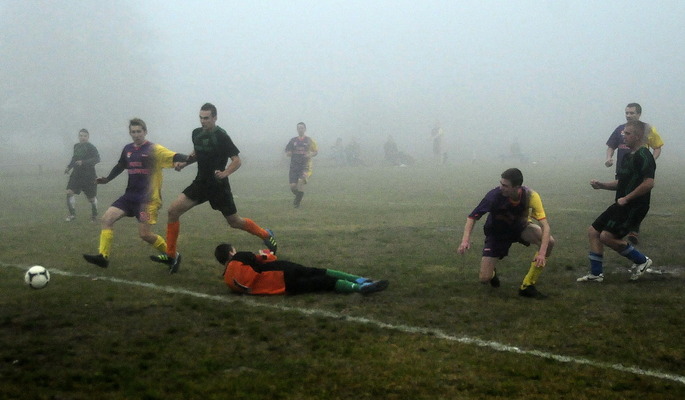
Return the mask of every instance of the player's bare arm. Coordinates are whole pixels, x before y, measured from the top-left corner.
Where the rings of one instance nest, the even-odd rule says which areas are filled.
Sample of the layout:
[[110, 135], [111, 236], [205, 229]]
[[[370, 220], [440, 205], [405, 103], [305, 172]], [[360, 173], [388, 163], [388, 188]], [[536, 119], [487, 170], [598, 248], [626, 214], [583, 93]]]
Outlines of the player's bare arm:
[[616, 180], [609, 182], [601, 182], [595, 179], [590, 180], [590, 184], [594, 190], [595, 189], [613, 190], [615, 191], [617, 187], [618, 181]]
[[464, 254], [471, 246], [470, 237], [475, 225], [476, 220], [471, 218], [467, 218], [465, 224], [464, 231], [461, 242], [457, 250], [459, 254]]
[[614, 162], [613, 161], [614, 149], [610, 147], [607, 147], [606, 154], [606, 158], [605, 165], [606, 167], [610, 167], [612, 166]]
[[235, 155], [230, 158], [231, 162], [228, 165], [223, 171], [219, 170], [215, 170], [215, 177], [218, 179], [222, 179], [227, 177], [240, 168], [241, 164], [241, 160], [239, 156]]
[[617, 204], [622, 206], [627, 204], [633, 199], [641, 196], [646, 194], [651, 191], [655, 184], [654, 178], [645, 178], [641, 184], [637, 186], [634, 190], [625, 196], [617, 199]]

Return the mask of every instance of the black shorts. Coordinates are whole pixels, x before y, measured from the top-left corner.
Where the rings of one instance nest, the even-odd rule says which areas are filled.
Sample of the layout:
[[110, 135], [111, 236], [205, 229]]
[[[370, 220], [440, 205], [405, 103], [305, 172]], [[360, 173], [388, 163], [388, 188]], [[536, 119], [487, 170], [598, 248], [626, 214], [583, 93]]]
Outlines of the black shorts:
[[74, 194], [79, 195], [83, 191], [87, 198], [92, 198], [96, 197], [97, 193], [97, 183], [95, 182], [96, 176], [84, 176], [72, 173], [69, 178], [69, 180], [66, 189], [71, 190]]
[[607, 231], [620, 238], [625, 237], [634, 227], [639, 226], [649, 210], [649, 204], [629, 204], [622, 206], [615, 203], [609, 207], [592, 223], [592, 227], [599, 232]]
[[230, 186], [227, 180], [224, 182], [220, 181], [209, 183], [198, 181], [193, 181], [190, 186], [183, 190], [183, 194], [200, 205], [208, 200], [212, 208], [219, 211], [225, 216], [229, 216], [237, 213], [237, 209], [235, 205]]
[[284, 271], [284, 280], [287, 294], [292, 294], [307, 293], [325, 291], [333, 291], [338, 278], [327, 275], [327, 269], [302, 266], [302, 265], [286, 261], [278, 260], [270, 264], [277, 264], [279, 268]]

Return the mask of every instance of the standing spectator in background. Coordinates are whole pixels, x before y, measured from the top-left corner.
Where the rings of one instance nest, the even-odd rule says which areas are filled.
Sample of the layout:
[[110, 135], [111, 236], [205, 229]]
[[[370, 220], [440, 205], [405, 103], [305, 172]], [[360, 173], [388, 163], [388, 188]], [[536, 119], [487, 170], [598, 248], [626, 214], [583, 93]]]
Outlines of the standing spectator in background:
[[100, 157], [97, 149], [93, 144], [89, 142], [89, 132], [85, 129], [80, 129], [78, 136], [79, 142], [74, 145], [72, 159], [63, 173], [67, 174], [71, 171], [66, 190], [66, 201], [69, 214], [64, 219], [69, 222], [76, 218], [75, 204], [77, 195], [83, 191], [88, 200], [91, 204], [91, 220], [96, 222], [98, 213], [97, 202], [97, 189], [95, 165], [100, 162]]
[[399, 150], [397, 144], [392, 136], [388, 136], [387, 140], [384, 145], [384, 150], [385, 162], [393, 166], [398, 166], [401, 164], [399, 154]]
[[435, 127], [431, 131], [431, 136], [433, 143], [433, 154], [437, 164], [440, 165], [444, 165], [447, 158], [447, 154], [444, 148], [444, 131], [438, 122]]
[[346, 165], [346, 161], [345, 150], [342, 138], [338, 137], [332, 149], [334, 161], [336, 166], [342, 166]]
[[345, 152], [348, 165], [353, 166], [365, 165], [364, 161], [361, 158], [361, 146], [354, 136], [345, 148]]
[[291, 158], [289, 173], [289, 180], [290, 188], [295, 197], [293, 204], [295, 208], [299, 208], [304, 194], [304, 188], [312, 172], [312, 158], [318, 154], [318, 147], [316, 141], [310, 137], [306, 135], [306, 126], [304, 122], [299, 122], [297, 125], [298, 136], [292, 138], [285, 147], [285, 152], [287, 156]]
[[[623, 132], [626, 124], [622, 124], [617, 127], [610, 136], [606, 144], [607, 145], [605, 166], [610, 167], [614, 164], [613, 157], [615, 151], [617, 150], [616, 163], [616, 179], [618, 179], [618, 174], [621, 167], [624, 156], [632, 151], [624, 140]], [[653, 156], [654, 160], [658, 159], [661, 153], [661, 150], [664, 143], [655, 127], [645, 123], [645, 134], [642, 144], [653, 149]], [[625, 113], [626, 121], [639, 121], [642, 113], [642, 108], [640, 104], [636, 103], [629, 103], [625, 109]], [[640, 225], [631, 228], [627, 238], [633, 245], [637, 245], [639, 241], [638, 238]]]

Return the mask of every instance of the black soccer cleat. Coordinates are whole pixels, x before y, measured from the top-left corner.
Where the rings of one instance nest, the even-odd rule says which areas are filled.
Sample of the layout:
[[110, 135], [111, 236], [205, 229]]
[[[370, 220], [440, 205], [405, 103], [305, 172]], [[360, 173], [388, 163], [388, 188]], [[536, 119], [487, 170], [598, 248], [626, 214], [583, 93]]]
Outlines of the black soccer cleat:
[[180, 267], [182, 257], [180, 253], [177, 252], [175, 258], [173, 258], [173, 262], [169, 265], [169, 274], [172, 274], [177, 273]]
[[361, 284], [359, 290], [361, 294], [368, 294], [385, 290], [389, 285], [389, 281], [385, 280], [381, 280], [377, 281], [373, 281]]
[[270, 229], [265, 229], [268, 233], [269, 235], [270, 236], [263, 240], [264, 245], [273, 253], [276, 254], [278, 246], [276, 241], [272, 230]]
[[171, 257], [166, 254], [161, 254], [157, 255], [149, 256], [152, 261], [169, 265], [173, 264], [174, 260], [174, 257]]
[[500, 286], [500, 280], [498, 276], [497, 277], [496, 269], [493, 273], [493, 276], [490, 281], [490, 285], [494, 288], [499, 288]]
[[88, 262], [92, 264], [96, 265], [102, 268], [107, 268], [109, 264], [109, 260], [101, 254], [93, 255], [83, 254], [83, 258]]
[[519, 289], [519, 295], [523, 297], [533, 298], [541, 300], [541, 299], [545, 299], [549, 296], [547, 296], [537, 290], [534, 285], [530, 285], [523, 289]]
[[172, 257], [166, 254], [161, 254], [150, 256], [150, 259], [155, 262], [161, 263], [167, 265], [169, 268], [169, 274], [173, 274], [179, 271], [181, 260], [181, 254], [177, 252], [176, 257]]

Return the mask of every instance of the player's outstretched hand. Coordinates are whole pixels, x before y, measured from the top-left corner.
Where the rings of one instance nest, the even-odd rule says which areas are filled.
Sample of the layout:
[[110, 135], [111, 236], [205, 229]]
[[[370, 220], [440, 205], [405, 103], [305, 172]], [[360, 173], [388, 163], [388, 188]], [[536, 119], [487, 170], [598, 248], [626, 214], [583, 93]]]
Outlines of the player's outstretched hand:
[[462, 241], [458, 248], [457, 252], [460, 254], [464, 254], [471, 246], [470, 241], [466, 240], [465, 240], [463, 241]]
[[96, 179], [96, 183], [99, 184], [106, 184], [110, 181], [105, 177], [100, 177]]
[[594, 179], [593, 178], [590, 182], [590, 186], [591, 185], [593, 189], [599, 189], [601, 188], [601, 184], [598, 180]]

